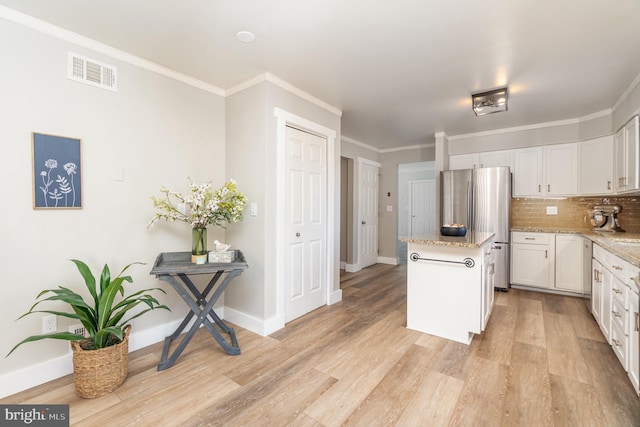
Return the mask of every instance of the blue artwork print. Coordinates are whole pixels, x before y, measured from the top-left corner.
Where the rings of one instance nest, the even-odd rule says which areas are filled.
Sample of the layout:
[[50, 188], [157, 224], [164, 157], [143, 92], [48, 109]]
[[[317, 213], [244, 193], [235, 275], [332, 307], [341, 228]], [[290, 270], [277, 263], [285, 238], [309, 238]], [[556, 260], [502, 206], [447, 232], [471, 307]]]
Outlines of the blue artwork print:
[[81, 154], [80, 139], [76, 139], [56, 136], [33, 133], [34, 208], [82, 208], [81, 187]]

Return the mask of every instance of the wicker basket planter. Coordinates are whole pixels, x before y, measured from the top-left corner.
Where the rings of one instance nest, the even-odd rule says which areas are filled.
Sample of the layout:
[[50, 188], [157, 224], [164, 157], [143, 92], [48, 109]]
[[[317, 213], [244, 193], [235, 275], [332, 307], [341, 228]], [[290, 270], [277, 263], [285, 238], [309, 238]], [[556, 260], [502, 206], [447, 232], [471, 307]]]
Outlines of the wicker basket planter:
[[94, 350], [83, 350], [81, 341], [70, 341], [73, 353], [74, 383], [78, 395], [83, 398], [95, 398], [113, 392], [125, 381], [128, 373], [128, 342], [131, 325], [123, 327], [123, 340], [118, 344]]

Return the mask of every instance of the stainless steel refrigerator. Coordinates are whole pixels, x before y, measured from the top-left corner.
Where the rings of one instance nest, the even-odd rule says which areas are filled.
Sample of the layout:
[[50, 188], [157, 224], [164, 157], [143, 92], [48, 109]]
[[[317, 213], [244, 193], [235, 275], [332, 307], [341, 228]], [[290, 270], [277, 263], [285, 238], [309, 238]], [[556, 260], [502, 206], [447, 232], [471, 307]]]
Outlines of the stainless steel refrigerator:
[[511, 175], [509, 167], [492, 167], [441, 172], [441, 224], [464, 224], [468, 231], [495, 232], [495, 242], [493, 246], [495, 261], [495, 287], [506, 291], [509, 286], [509, 252], [510, 230], [509, 216], [511, 196]]

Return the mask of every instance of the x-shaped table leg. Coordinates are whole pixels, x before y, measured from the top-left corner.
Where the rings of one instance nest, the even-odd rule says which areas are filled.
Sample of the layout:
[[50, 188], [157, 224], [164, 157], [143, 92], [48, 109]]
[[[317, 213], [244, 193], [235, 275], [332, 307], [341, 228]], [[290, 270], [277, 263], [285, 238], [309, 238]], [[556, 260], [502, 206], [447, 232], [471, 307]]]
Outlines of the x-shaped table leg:
[[[208, 301], [207, 297], [224, 272], [219, 270], [212, 278], [201, 294], [197, 288], [185, 273], [178, 274], [182, 284], [173, 275], [159, 275], [158, 278], [169, 283], [183, 299], [191, 310], [173, 333], [165, 339], [161, 360], [158, 366], [158, 371], [169, 368], [181, 354], [202, 324], [213, 337], [225, 350], [230, 355], [240, 355], [240, 349], [238, 345], [234, 330], [227, 325], [214, 311], [213, 307], [232, 279], [242, 273], [242, 268], [228, 272], [222, 283], [218, 286]], [[182, 332], [195, 315], [197, 318], [183, 339], [169, 357], [169, 346]], [[231, 344], [229, 344], [215, 327], [215, 325], [230, 336]]]

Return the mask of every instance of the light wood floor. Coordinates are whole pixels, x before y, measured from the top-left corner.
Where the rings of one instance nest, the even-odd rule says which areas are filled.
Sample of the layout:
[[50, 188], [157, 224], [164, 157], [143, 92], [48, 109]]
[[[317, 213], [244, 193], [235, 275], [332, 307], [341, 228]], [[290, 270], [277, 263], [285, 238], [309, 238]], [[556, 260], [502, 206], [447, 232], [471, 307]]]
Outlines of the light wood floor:
[[343, 302], [321, 308], [291, 323], [272, 335], [264, 338], [236, 326], [242, 355], [228, 357], [202, 329], [173, 367], [160, 373], [156, 369], [162, 348], [159, 344], [131, 353], [129, 378], [115, 393], [86, 401], [75, 396], [71, 375], [1, 400], [0, 403], [69, 403], [73, 426], [196, 426], [213, 425], [236, 426], [325, 426], [351, 425], [372, 426], [399, 425], [431, 426], [450, 425], [473, 426], [640, 426], [640, 401], [588, 310], [588, 300], [515, 290], [499, 294], [487, 330], [468, 346], [406, 329], [406, 266], [375, 265], [358, 273], [342, 273]]

